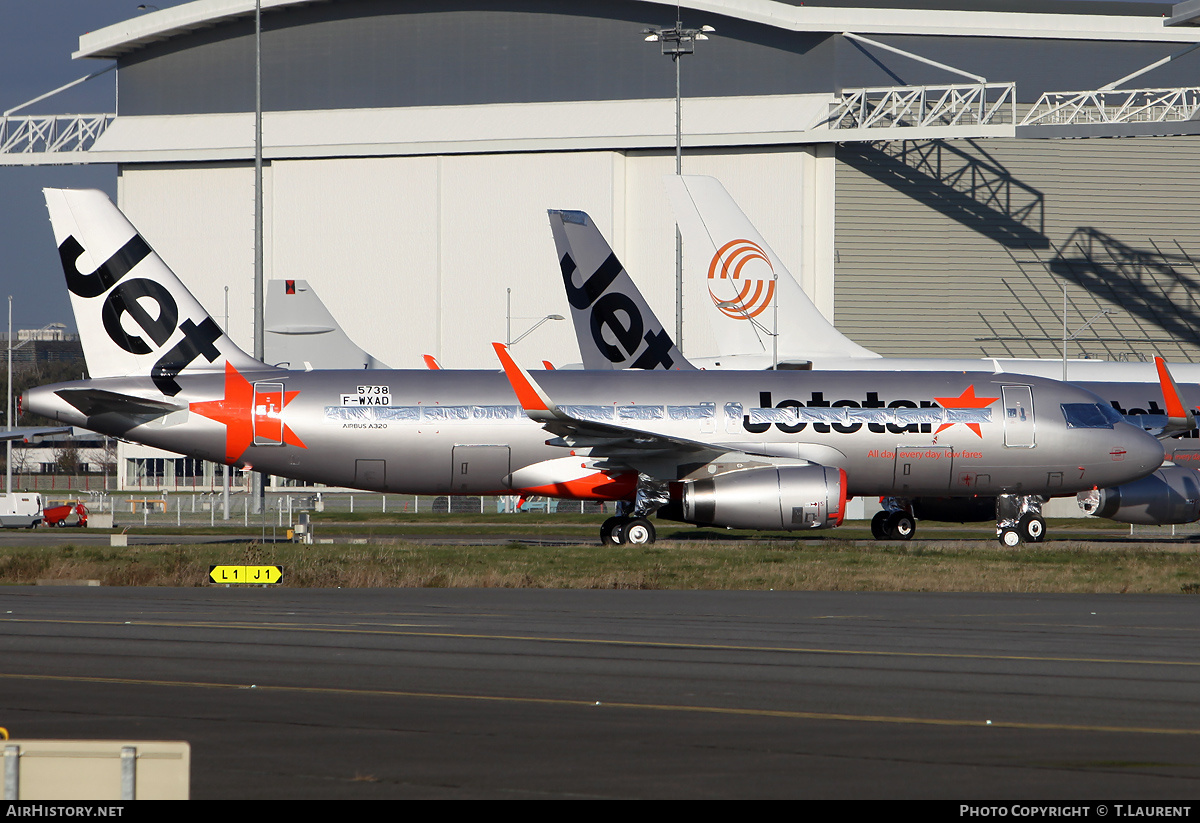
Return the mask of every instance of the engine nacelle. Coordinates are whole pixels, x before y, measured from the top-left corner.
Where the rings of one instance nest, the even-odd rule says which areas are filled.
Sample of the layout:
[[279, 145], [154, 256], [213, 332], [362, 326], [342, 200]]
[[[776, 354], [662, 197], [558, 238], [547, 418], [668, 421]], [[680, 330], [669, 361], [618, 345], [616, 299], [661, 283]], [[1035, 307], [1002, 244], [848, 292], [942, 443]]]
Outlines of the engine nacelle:
[[1190, 523], [1200, 519], [1200, 473], [1195, 469], [1179, 466], [1167, 466], [1144, 478], [1118, 487], [1081, 492], [1076, 496], [1080, 507], [1086, 513], [1120, 522], [1147, 525], [1168, 525]]
[[680, 505], [669, 512], [660, 509], [659, 516], [696, 524], [767, 530], [792, 530], [828, 528], [840, 525], [844, 516], [846, 497], [846, 475], [842, 469], [812, 465], [756, 468], [683, 483]]

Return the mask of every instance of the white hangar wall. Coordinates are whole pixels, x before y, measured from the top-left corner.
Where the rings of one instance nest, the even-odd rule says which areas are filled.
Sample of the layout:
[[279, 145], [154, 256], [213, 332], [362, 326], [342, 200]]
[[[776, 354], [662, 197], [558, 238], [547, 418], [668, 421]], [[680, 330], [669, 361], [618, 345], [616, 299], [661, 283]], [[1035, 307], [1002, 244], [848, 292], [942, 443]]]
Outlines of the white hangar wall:
[[[1200, 147], [1193, 136], [1112, 140], [990, 140], [873, 145], [706, 148], [685, 151], [685, 172], [718, 176], [821, 308], [851, 339], [890, 355], [1055, 357], [1060, 353], [1062, 286], [1068, 287], [1070, 331], [1096, 320], [1071, 346], [1072, 356], [1200, 358], [1200, 167], [1186, 162]], [[512, 289], [513, 338], [550, 313], [569, 316], [545, 213], [547, 208], [580, 208], [592, 214], [668, 329], [674, 330], [674, 227], [660, 178], [675, 168], [671, 151], [648, 149], [275, 160], [266, 167], [266, 275], [308, 280], [357, 343], [392, 367], [420, 367], [427, 352], [453, 368], [494, 366], [490, 342], [505, 339], [505, 289]], [[118, 189], [122, 207], [219, 322], [224, 319], [224, 285], [230, 285], [230, 325], [235, 340], [252, 348], [252, 171], [249, 163], [123, 165]], [[569, 322], [549, 322], [519, 344], [515, 352], [527, 361], [579, 362]], [[689, 280], [685, 293], [684, 351], [693, 356], [717, 355], [704, 315], [711, 309], [703, 282]]]
[[[517, 337], [546, 314], [570, 316], [546, 214], [548, 208], [581, 209], [591, 214], [667, 328], [674, 330], [675, 276], [674, 223], [660, 178], [674, 171], [672, 151], [594, 151], [278, 160], [265, 165], [265, 277], [307, 279], [355, 342], [394, 368], [421, 368], [423, 354], [435, 354], [447, 368], [491, 368], [496, 363], [489, 343], [506, 339], [506, 289], [511, 289], [512, 337]], [[118, 188], [120, 206], [219, 323], [224, 321], [225, 285], [229, 286], [229, 324], [234, 340], [252, 350], [253, 170], [249, 163], [123, 165]], [[717, 176], [828, 314], [832, 314], [833, 288], [832, 254], [833, 220], [832, 150], [786, 147], [686, 151], [684, 172]], [[577, 363], [580, 357], [570, 322], [548, 322], [514, 349], [527, 362]], [[685, 283], [684, 351], [693, 356], [717, 354], [703, 314], [712, 307], [703, 282]]]

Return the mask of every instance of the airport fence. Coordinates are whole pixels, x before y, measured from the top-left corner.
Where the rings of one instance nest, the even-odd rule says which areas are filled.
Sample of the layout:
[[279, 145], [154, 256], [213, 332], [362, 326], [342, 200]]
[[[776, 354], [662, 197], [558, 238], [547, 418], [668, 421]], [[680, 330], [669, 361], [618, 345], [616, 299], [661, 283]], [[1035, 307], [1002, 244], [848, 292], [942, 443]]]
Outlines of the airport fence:
[[[523, 500], [517, 496], [439, 495], [408, 495], [355, 492], [267, 492], [262, 510], [256, 513], [251, 494], [240, 492], [229, 494], [228, 512], [221, 492], [183, 492], [151, 490], [111, 492], [100, 489], [65, 488], [40, 490], [46, 507], [83, 502], [94, 525], [110, 514], [115, 527], [162, 527], [211, 526], [289, 528], [298, 523], [301, 512], [320, 513], [324, 522], [338, 522], [338, 515], [344, 515], [347, 522], [376, 521], [389, 515], [434, 514], [493, 515], [503, 517], [529, 512], [553, 514], [602, 514], [615, 512], [614, 504], [583, 501], [570, 501], [536, 497]], [[66, 522], [72, 526], [77, 520], [72, 514]]]
[[1200, 521], [1186, 524], [1160, 526], [1129, 524], [1129, 537], [1149, 540], [1162, 540], [1177, 537], [1194, 537], [1200, 535]]

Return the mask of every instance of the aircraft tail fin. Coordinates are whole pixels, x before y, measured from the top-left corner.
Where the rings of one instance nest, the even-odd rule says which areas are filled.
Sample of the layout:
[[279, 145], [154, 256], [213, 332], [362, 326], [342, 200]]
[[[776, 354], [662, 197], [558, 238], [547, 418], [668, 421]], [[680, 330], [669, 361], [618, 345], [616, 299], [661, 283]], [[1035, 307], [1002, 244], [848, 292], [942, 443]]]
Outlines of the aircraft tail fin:
[[356, 344], [340, 326], [309, 283], [305, 280], [291, 279], [281, 280], [266, 280], [264, 338], [265, 361], [272, 365], [284, 363], [291, 369], [319, 370], [332, 369], [384, 369], [389, 368]]
[[549, 216], [568, 300], [585, 369], [627, 369], [689, 370], [695, 368], [684, 357], [651, 309], [590, 217], [582, 211], [550, 210]]
[[793, 360], [820, 357], [876, 358], [880, 356], [845, 337], [824, 317], [717, 179], [708, 176], [670, 175], [663, 178], [682, 235], [685, 254], [685, 276], [706, 280], [713, 307], [708, 314], [722, 355], [770, 353], [774, 306], [778, 299], [780, 357]]
[[164, 395], [175, 396], [181, 389], [174, 377], [183, 372], [224, 371], [227, 361], [240, 371], [266, 368], [235, 345], [103, 191], [90, 190], [43, 189], [90, 377], [148, 376]]

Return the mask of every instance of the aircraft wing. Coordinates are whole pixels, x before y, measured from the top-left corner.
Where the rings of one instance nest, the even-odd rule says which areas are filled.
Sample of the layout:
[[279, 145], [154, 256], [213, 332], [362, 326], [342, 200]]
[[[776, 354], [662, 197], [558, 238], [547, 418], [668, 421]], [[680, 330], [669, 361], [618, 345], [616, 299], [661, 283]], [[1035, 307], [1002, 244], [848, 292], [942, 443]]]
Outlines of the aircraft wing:
[[[510, 382], [526, 415], [557, 437], [546, 442], [551, 445], [573, 448], [590, 448], [592, 457], [609, 459], [661, 479], [676, 479], [673, 468], [681, 463], [700, 466], [736, 452], [719, 445], [645, 431], [635, 428], [590, 419], [569, 412], [556, 404], [527, 372], [515, 362], [503, 344], [493, 343]], [[763, 455], [771, 464], [784, 462], [794, 465], [810, 465], [809, 460], [780, 458]]]
[[1173, 436], [1182, 432], [1189, 432], [1196, 427], [1196, 422], [1190, 409], [1184, 404], [1177, 385], [1166, 364], [1165, 360], [1157, 355], [1154, 360], [1159, 377], [1167, 413], [1167, 425], [1162, 433], [1155, 435], [1161, 439]]
[[1140, 428], [1160, 440], [1165, 440], [1191, 431], [1196, 428], [1195, 416], [1185, 404], [1179, 391], [1178, 387], [1163, 358], [1156, 356], [1154, 360], [1158, 375], [1166, 413], [1123, 414], [1125, 421]]

